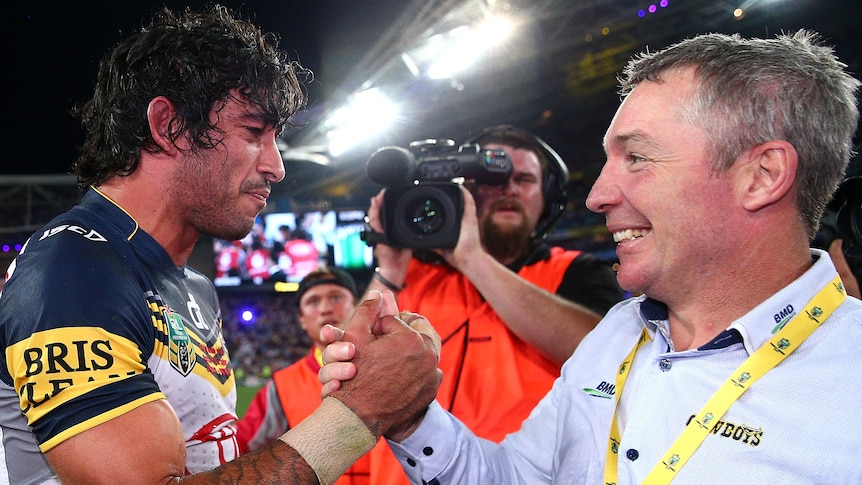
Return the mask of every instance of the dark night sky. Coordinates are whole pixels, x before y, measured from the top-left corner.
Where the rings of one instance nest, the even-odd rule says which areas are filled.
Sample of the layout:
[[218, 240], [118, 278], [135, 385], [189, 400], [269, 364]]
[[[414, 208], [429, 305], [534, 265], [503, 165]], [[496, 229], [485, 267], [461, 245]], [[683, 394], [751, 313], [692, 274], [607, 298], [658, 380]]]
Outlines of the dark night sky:
[[[18, 2], [4, 13], [1, 20], [3, 80], [4, 150], [0, 174], [27, 174], [68, 173], [82, 139], [78, 123], [70, 114], [71, 108], [88, 100], [94, 82], [99, 58], [119, 40], [138, 28], [159, 6], [199, 8], [207, 2], [195, 0], [140, 0], [131, 2], [98, 0], [86, 2]], [[309, 88], [310, 104], [318, 104], [337, 89], [352, 68], [351, 64], [364, 57], [382, 34], [391, 26], [409, 0], [361, 0], [269, 1], [222, 1], [268, 30], [280, 33], [281, 45], [303, 64], [315, 71], [315, 81]], [[809, 21], [831, 41], [839, 43], [839, 55], [859, 73], [862, 54], [862, 9], [860, 0], [771, 0], [775, 12], [787, 4], [804, 12], [801, 21], [794, 21], [794, 27]], [[638, 4], [649, 5], [649, 0], [602, 0], [594, 5], [633, 8]], [[670, 8], [694, 3], [714, 8], [718, 3], [677, 0]], [[759, 28], [758, 34], [774, 34], [781, 22]], [[581, 130], [574, 125], [566, 133], [572, 144], [577, 144], [574, 138]], [[601, 129], [597, 128], [588, 141], [598, 147]], [[610, 113], [598, 115], [605, 127]], [[587, 117], [597, 115], [591, 112], [572, 114]]]
[[[138, 28], [162, 5], [175, 9], [188, 6], [195, 10], [209, 2], [137, 0], [133, 2], [96, 0], [84, 2], [17, 2], [10, 12], [4, 8], [2, 23], [3, 106], [6, 117], [3, 139], [6, 149], [0, 174], [68, 173], [82, 139], [79, 123], [70, 115], [70, 109], [88, 100], [95, 81], [99, 59], [121, 39]], [[334, 80], [345, 74], [338, 70], [348, 66], [326, 65], [321, 56], [321, 48], [337, 49], [342, 52], [366, 48], [375, 41], [376, 32], [397, 13], [397, 9], [387, 8], [381, 0], [362, 2], [363, 8], [354, 8], [350, 19], [336, 13], [357, 3], [345, 0], [236, 2], [224, 0], [220, 3], [239, 10], [243, 17], [250, 18], [268, 31], [277, 32], [281, 37], [281, 46], [302, 64], [315, 72], [316, 81], [309, 87], [310, 99], [318, 101], [326, 87], [326, 79]], [[336, 33], [345, 31], [350, 20], [363, 29], [350, 29], [349, 43]]]

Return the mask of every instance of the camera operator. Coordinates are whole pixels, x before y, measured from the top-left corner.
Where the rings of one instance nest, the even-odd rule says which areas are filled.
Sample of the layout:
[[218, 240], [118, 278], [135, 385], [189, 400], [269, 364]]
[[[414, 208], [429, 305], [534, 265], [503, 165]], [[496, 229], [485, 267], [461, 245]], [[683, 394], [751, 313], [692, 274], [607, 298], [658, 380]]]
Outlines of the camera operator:
[[854, 150], [855, 154], [848, 166], [846, 179], [839, 185], [835, 195], [828, 205], [821, 220], [819, 229], [812, 242], [811, 246], [828, 251], [849, 295], [862, 299], [862, 291], [859, 283], [862, 278], [862, 156], [862, 145], [857, 145]]
[[[514, 166], [508, 181], [499, 186], [470, 184], [468, 190], [462, 187], [464, 206], [458, 241], [453, 249], [433, 249], [445, 262], [425, 262], [410, 249], [395, 248], [378, 242], [374, 249], [379, 265], [368, 289], [394, 290], [400, 308], [423, 314], [434, 326], [443, 342], [439, 366], [444, 376], [436, 398], [442, 406], [464, 421], [477, 435], [496, 441], [517, 430], [531, 410], [550, 389], [563, 364], [584, 336], [623, 295], [610, 266], [593, 255], [546, 245], [543, 240], [564, 207], [567, 170], [557, 154], [534, 135], [509, 126], [492, 127], [473, 140], [485, 149], [504, 149]], [[408, 483], [406, 476], [383, 440], [371, 454], [371, 483]], [[367, 221], [374, 231], [381, 233], [385, 189], [371, 200]]]
[[859, 279], [858, 274], [861, 274], [858, 269], [860, 264], [856, 264], [857, 271], [852, 268], [848, 259], [844, 252], [842, 239], [834, 239], [829, 246], [828, 251], [835, 267], [841, 278], [846, 290], [847, 295], [862, 299], [862, 290], [860, 290]]

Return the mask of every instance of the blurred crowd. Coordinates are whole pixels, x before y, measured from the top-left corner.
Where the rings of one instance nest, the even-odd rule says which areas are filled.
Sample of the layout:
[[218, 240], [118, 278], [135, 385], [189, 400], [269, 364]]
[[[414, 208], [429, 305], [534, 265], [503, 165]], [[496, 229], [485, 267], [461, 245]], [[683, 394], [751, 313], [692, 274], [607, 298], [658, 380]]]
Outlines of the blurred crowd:
[[[285, 293], [260, 293], [249, 294], [221, 294], [220, 299], [223, 322], [223, 334], [229, 350], [238, 384], [253, 386], [260, 385], [275, 370], [287, 366], [308, 354], [311, 343], [299, 324], [293, 294]], [[250, 310], [253, 314], [253, 318], [245, 322], [241, 315], [244, 310]]]

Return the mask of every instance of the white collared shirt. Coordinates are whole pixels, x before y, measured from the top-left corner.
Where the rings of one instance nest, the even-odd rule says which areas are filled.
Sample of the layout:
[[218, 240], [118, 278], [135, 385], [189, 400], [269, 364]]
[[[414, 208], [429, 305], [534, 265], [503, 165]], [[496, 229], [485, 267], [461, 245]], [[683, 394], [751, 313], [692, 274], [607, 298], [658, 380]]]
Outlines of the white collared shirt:
[[[638, 351], [621, 400], [618, 415], [622, 435], [618, 463], [618, 484], [640, 484], [698, 411], [729, 376], [755, 350], [770, 338], [776, 326], [801, 311], [814, 294], [837, 274], [826, 252], [812, 249], [814, 264], [804, 275], [730, 325], [723, 335], [701, 349], [673, 352], [667, 339], [667, 314], [658, 303], [641, 296], [615, 306], [565, 364], [560, 378], [517, 433], [509, 435], [500, 446], [477, 438], [438, 406], [433, 405], [418, 430], [408, 439], [391, 447], [413, 481], [434, 483], [520, 483], [603, 484], [609, 430], [615, 404], [615, 381], [618, 367], [636, 343], [644, 324], [653, 339]], [[673, 483], [707, 484], [742, 483], [862, 483], [862, 460], [858, 459], [857, 444], [862, 436], [862, 388], [857, 371], [862, 362], [862, 301], [850, 297], [788, 358], [764, 376], [734, 403], [678, 474]]]

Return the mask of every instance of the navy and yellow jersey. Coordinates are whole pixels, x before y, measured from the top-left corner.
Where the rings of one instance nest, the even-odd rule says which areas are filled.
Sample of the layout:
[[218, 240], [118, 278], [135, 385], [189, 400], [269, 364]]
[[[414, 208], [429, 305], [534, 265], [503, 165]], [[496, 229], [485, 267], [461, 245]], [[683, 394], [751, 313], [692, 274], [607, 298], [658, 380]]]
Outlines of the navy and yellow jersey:
[[[221, 322], [217, 296], [210, 280], [190, 268], [177, 268], [163, 248], [124, 211], [96, 190], [89, 190], [80, 204], [32, 236], [10, 267], [0, 299], [0, 343], [2, 350], [0, 372], [0, 423], [5, 434], [28, 429], [12, 419], [27, 420], [39, 448], [7, 447], [7, 462], [14, 477], [16, 459], [8, 453], [37, 453], [148, 402], [167, 398], [182, 423], [187, 449], [187, 471], [192, 472], [209, 469], [237, 456], [237, 447], [231, 422], [235, 419], [235, 383], [221, 332]], [[21, 462], [38, 462], [31, 456]], [[26, 470], [27, 477], [39, 470]], [[12, 392], [18, 399], [8, 399]]]

